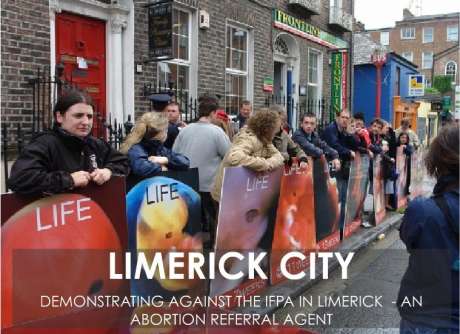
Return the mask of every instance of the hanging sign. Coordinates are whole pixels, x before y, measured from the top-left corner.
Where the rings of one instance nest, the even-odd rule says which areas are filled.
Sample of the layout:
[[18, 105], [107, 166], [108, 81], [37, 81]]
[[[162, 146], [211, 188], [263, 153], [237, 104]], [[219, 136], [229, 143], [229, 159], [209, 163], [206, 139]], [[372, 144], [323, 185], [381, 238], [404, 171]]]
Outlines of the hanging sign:
[[409, 75], [409, 91], [408, 95], [411, 96], [424, 96], [424, 75], [420, 75], [416, 74], [418, 75]]
[[172, 1], [165, 1], [167, 2], [155, 3], [148, 7], [149, 37], [149, 52], [151, 60], [164, 60], [173, 58], [173, 34]]
[[266, 92], [273, 92], [273, 79], [271, 78], [265, 78], [263, 82], [263, 91]]
[[336, 114], [342, 110], [347, 107], [347, 78], [348, 56], [347, 52], [338, 52], [332, 54], [331, 71], [331, 86], [331, 121], [335, 116]]

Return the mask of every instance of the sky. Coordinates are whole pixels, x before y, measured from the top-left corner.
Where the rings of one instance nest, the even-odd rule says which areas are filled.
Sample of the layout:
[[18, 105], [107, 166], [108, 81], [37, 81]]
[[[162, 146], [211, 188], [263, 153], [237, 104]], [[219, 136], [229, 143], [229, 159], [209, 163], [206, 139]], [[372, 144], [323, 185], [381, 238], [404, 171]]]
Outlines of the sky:
[[399, 0], [355, 0], [355, 18], [364, 23], [366, 29], [375, 29], [394, 26], [396, 21], [402, 20], [402, 15], [403, 9], [413, 2], [412, 11], [415, 15], [415, 4], [420, 1], [422, 5], [422, 15], [442, 14], [456, 12], [460, 12], [460, 0]]

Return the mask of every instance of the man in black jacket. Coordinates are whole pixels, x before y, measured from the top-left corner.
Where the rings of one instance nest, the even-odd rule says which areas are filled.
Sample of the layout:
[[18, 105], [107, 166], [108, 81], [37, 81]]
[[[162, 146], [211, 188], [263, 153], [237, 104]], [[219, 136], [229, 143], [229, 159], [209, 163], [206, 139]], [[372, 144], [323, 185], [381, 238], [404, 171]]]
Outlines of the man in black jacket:
[[293, 140], [301, 147], [306, 154], [314, 158], [318, 158], [324, 154], [328, 161], [332, 161], [334, 169], [339, 170], [340, 168], [340, 162], [338, 158], [339, 156], [336, 150], [330, 147], [327, 143], [320, 139], [318, 135], [315, 133], [316, 125], [316, 115], [312, 113], [307, 113], [302, 116], [302, 120], [301, 127], [295, 132], [293, 136]]
[[91, 98], [84, 92], [73, 89], [63, 94], [54, 107], [55, 125], [52, 130], [39, 134], [25, 147], [12, 167], [11, 175], [8, 181], [8, 187], [13, 191], [24, 194], [51, 193], [59, 193], [69, 191], [75, 188], [84, 187], [91, 181], [101, 185], [109, 180], [112, 174], [127, 175], [129, 168], [128, 161], [126, 157], [114, 149], [107, 143], [90, 135], [93, 122], [93, 108], [91, 104]]
[[339, 193], [339, 200], [341, 205], [340, 216], [340, 227], [342, 231], [344, 227], [345, 209], [349, 175], [350, 163], [355, 157], [355, 151], [358, 150], [359, 144], [359, 140], [354, 136], [348, 132], [348, 128], [350, 120], [350, 113], [346, 108], [337, 115], [336, 120], [327, 126], [323, 133], [323, 138], [327, 143], [330, 146], [338, 152], [341, 163], [341, 170], [336, 176]]

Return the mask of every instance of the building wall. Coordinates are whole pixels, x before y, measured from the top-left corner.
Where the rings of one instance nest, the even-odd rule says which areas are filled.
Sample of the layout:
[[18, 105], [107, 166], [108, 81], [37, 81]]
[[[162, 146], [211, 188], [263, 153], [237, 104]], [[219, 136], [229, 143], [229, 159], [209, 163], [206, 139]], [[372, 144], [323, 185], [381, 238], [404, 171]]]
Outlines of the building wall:
[[[380, 33], [383, 31], [390, 31], [390, 48], [395, 52], [401, 55], [405, 52], [413, 52], [413, 62], [418, 65], [421, 72], [432, 83], [431, 73], [431, 69], [422, 69], [422, 52], [432, 52], [436, 54], [455, 46], [458, 45], [458, 41], [447, 41], [447, 26], [459, 26], [459, 16], [448, 18], [440, 18], [423, 20], [405, 20], [397, 22], [395, 27], [390, 29], [387, 28], [378, 30], [371, 31], [371, 36], [374, 41], [380, 41]], [[434, 75], [445, 75], [444, 67], [447, 62], [451, 60], [456, 62], [458, 67], [460, 63], [460, 57], [457, 49], [440, 59], [435, 61]], [[415, 39], [401, 39], [401, 29], [404, 27], [415, 27]], [[423, 28], [433, 27], [433, 42], [429, 43], [423, 43]]]
[[2, 83], [1, 94], [1, 119], [10, 129], [20, 121], [25, 128], [29, 128], [32, 121], [31, 111], [33, 102], [31, 86], [27, 82], [36, 76], [39, 69], [43, 71], [50, 63], [50, 26], [48, 0], [29, 1], [25, 0], [7, 0], [1, 2], [1, 13], [2, 17], [1, 32], [1, 79]]
[[[254, 73], [251, 97], [256, 108], [262, 106], [268, 93], [262, 91], [264, 78], [273, 77], [274, 72], [273, 51], [273, 42], [280, 30], [273, 27], [272, 8], [278, 8], [295, 17], [302, 19], [320, 29], [351, 43], [351, 33], [329, 25], [329, 1], [321, 1], [321, 15], [311, 15], [306, 11], [287, 5], [288, 0], [176, 0], [179, 6], [189, 9], [193, 14], [192, 23], [197, 39], [191, 47], [196, 51], [196, 75], [193, 81], [197, 89], [192, 92], [193, 98], [206, 93], [225, 95], [225, 22], [231, 22], [249, 29], [253, 37], [254, 58], [253, 56]], [[29, 79], [36, 77], [38, 70], [50, 69], [53, 62], [51, 55], [53, 36], [51, 37], [50, 10], [58, 1], [53, 1], [50, 8], [49, 0], [7, 0], [1, 2], [2, 16], [1, 36], [2, 40], [2, 72], [1, 76], [2, 84], [2, 120], [11, 125], [21, 122], [25, 127], [30, 126], [32, 109], [32, 89], [27, 83]], [[134, 5], [134, 79], [134, 84], [124, 82], [123, 90], [134, 91], [134, 113], [138, 115], [150, 109], [150, 104], [146, 96], [149, 92], [148, 85], [155, 86], [157, 79], [157, 63], [149, 62], [148, 47], [148, 13], [146, 6], [149, 0], [135, 0]], [[330, 100], [330, 67], [331, 49], [297, 36], [292, 35], [300, 49], [299, 76], [299, 85], [307, 83], [308, 65], [308, 49], [314, 49], [322, 53], [322, 97]], [[206, 10], [210, 17], [210, 28], [206, 30], [198, 29], [198, 10]], [[345, 11], [352, 12], [352, 0], [342, 0]], [[113, 28], [115, 17], [106, 16], [107, 31]], [[107, 85], [111, 86], [110, 73], [115, 72], [112, 67], [107, 67], [108, 79]], [[108, 0], [100, 0], [108, 11], [111, 5]], [[113, 47], [110, 37], [107, 41], [107, 48]], [[123, 115], [131, 114], [133, 110], [123, 110]], [[124, 34], [127, 30], [125, 23], [121, 23]], [[107, 101], [117, 101], [107, 95]], [[90, 15], [82, 11], [74, 14]], [[80, 3], [92, 5], [87, 0]], [[123, 5], [131, 1], [123, 0]], [[114, 106], [110, 104], [109, 111]]]
[[[393, 96], [401, 96], [401, 100], [413, 100], [408, 95], [408, 78], [410, 74], [417, 74], [416, 69], [406, 64], [393, 55], [390, 55], [387, 62], [382, 68], [381, 79], [382, 77], [381, 104], [381, 118], [391, 123], [394, 121]], [[372, 64], [355, 65], [354, 76], [355, 83], [354, 96], [354, 112], [364, 112], [367, 125], [375, 116], [376, 102], [376, 80], [377, 82], [376, 67]], [[400, 89], [399, 93], [396, 92], [397, 76], [397, 68], [400, 68]]]
[[365, 117], [366, 124], [369, 125], [375, 114], [376, 85], [376, 73], [375, 66], [371, 64], [364, 64], [362, 65], [354, 66], [354, 87], [353, 94], [354, 108], [353, 112], [355, 113], [360, 112], [364, 113]]
[[[229, 1], [199, 0], [196, 5], [200, 10], [204, 10], [209, 13], [210, 23], [209, 30], [198, 29], [198, 66], [197, 73], [198, 79], [196, 92], [192, 92], [195, 98], [203, 94], [216, 94], [225, 97], [225, 58], [226, 22], [249, 29], [253, 39], [254, 56], [253, 88], [249, 96], [253, 101], [255, 108], [263, 106], [269, 93], [263, 92], [263, 83], [265, 78], [274, 78], [273, 44], [278, 34], [285, 32], [273, 27], [273, 9], [278, 8], [295, 17], [301, 19], [350, 43], [351, 33], [344, 32], [329, 25], [329, 2], [321, 1], [321, 15], [309, 15], [307, 11], [300, 10], [287, 5], [288, 0], [268, 1], [270, 0], [256, 1], [245, 0]], [[300, 50], [299, 85], [306, 85], [308, 70], [308, 52], [310, 48], [322, 53], [322, 98], [330, 99], [330, 49], [300, 37], [292, 35]], [[136, 2], [136, 39], [135, 54], [137, 64], [148, 58], [148, 34], [147, 11], [142, 9], [146, 2]], [[149, 110], [149, 104], [143, 93], [144, 85], [156, 84], [157, 70], [155, 64], [144, 64], [142, 73], [136, 74], [135, 84], [136, 104], [136, 115]], [[344, 0], [344, 7], [351, 13], [352, 0]], [[296, 90], [300, 89], [297, 84]], [[301, 104], [305, 102], [300, 99]]]

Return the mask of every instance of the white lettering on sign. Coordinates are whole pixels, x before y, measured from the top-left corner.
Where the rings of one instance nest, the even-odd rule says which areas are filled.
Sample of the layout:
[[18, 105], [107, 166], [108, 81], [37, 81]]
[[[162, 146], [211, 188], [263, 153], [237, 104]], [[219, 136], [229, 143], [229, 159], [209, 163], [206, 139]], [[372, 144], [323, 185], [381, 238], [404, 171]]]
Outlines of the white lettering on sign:
[[268, 189], [268, 175], [266, 175], [262, 176], [253, 178], [248, 178], [247, 183], [247, 189], [245, 189], [249, 192], [264, 189]]
[[69, 216], [71, 217], [76, 215], [76, 221], [78, 222], [87, 220], [93, 217], [88, 213], [84, 214], [83, 212], [90, 210], [91, 207], [88, 205], [85, 206], [85, 202], [91, 201], [91, 198], [83, 198], [73, 201], [67, 201], [55, 204], [52, 205], [52, 220], [47, 222], [43, 218], [43, 208], [37, 207], [35, 211], [36, 213], [36, 227], [38, 232], [44, 231], [61, 226], [65, 225]]

